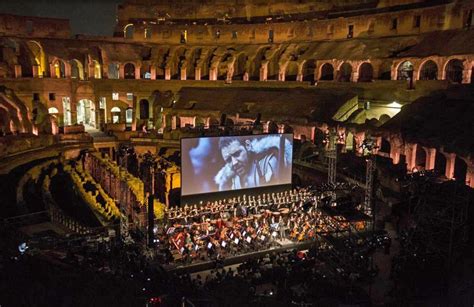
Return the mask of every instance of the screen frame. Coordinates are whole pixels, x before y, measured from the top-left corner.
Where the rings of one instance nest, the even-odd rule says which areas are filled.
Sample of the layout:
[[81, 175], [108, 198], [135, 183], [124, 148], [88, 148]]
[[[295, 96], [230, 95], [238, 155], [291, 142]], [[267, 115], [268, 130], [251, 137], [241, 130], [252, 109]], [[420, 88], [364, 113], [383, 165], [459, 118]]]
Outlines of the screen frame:
[[[238, 135], [216, 136], [188, 137], [190, 136], [180, 138], [181, 165], [180, 170], [180, 192], [181, 204], [184, 197], [188, 198], [194, 196], [201, 196], [211, 194], [219, 194], [246, 190], [254, 190], [271, 187], [284, 186], [293, 185], [293, 159], [294, 154], [293, 150], [294, 146], [294, 133], [257, 133], [259, 134], [243, 135]], [[190, 139], [196, 139], [207, 138], [207, 139], [227, 137], [242, 137], [265, 136], [271, 136], [274, 135], [286, 135], [291, 136], [292, 152], [292, 156], [290, 168], [290, 182], [283, 184], [278, 184], [267, 186], [262, 186], [250, 188], [247, 188], [236, 190], [219, 191], [190, 194], [183, 195], [183, 144], [183, 140]]]

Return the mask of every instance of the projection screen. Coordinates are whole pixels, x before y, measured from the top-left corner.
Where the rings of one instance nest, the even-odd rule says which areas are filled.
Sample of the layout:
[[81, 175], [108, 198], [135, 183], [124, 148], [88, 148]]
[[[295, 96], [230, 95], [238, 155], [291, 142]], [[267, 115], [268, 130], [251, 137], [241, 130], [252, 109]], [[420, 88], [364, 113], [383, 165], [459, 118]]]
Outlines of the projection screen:
[[215, 192], [244, 189], [275, 185], [291, 184], [292, 168], [293, 134], [265, 134], [263, 135], [237, 136], [190, 138], [181, 138], [181, 155], [182, 159], [181, 176], [181, 192], [182, 196]]

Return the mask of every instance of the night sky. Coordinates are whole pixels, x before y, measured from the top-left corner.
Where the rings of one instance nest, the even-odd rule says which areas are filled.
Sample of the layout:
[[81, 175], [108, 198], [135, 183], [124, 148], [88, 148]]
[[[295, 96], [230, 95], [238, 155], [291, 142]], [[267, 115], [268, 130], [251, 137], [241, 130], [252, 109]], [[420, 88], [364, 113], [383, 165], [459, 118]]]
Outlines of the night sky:
[[117, 5], [124, 2], [124, 0], [0, 0], [0, 13], [28, 16], [48, 17], [59, 18], [65, 18], [70, 20], [71, 28], [73, 34], [105, 35], [111, 36], [116, 22], [116, 9]]

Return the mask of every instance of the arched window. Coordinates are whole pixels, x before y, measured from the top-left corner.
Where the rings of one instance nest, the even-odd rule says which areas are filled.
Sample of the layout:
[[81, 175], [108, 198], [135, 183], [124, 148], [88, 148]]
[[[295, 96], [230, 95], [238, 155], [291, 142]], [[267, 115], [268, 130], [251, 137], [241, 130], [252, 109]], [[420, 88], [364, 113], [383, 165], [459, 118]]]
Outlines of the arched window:
[[127, 63], [124, 68], [124, 78], [127, 79], [135, 79], [135, 68], [134, 64], [130, 63]]
[[463, 69], [464, 69], [462, 60], [456, 59], [452, 59], [447, 63], [446, 68], [446, 80], [447, 80], [454, 83], [462, 83], [463, 77]]
[[286, 81], [296, 81], [298, 72], [298, 65], [296, 61], [291, 61], [287, 64], [285, 75], [286, 73], [285, 80]]
[[59, 113], [58, 109], [54, 107], [50, 107], [48, 110], [48, 113], [51, 114], [57, 114]]
[[407, 60], [399, 65], [397, 72], [397, 80], [408, 80], [408, 79], [412, 80], [413, 76], [413, 64]]
[[124, 27], [124, 38], [129, 39], [133, 39], [134, 33], [134, 26], [133, 24], [129, 24]]
[[332, 65], [328, 63], [325, 63], [321, 68], [321, 73], [320, 80], [334, 80], [334, 69]]
[[94, 71], [94, 78], [97, 79], [101, 79], [102, 75], [101, 74], [101, 67], [98, 61], [94, 60], [93, 59]]
[[373, 68], [371, 64], [369, 63], [364, 63], [360, 66], [359, 71], [359, 77], [358, 82], [369, 82], [373, 80]]
[[108, 65], [108, 78], [111, 79], [119, 79], [119, 64], [113, 63], [112, 63]]
[[316, 65], [315, 60], [309, 60], [305, 62], [303, 69], [303, 81], [307, 81], [311, 82], [315, 81], [315, 73]]
[[437, 80], [438, 72], [438, 68], [436, 64], [436, 63], [431, 60], [429, 60], [422, 64], [420, 71], [420, 80]]
[[84, 78], [83, 68], [82, 63], [75, 59], [70, 61], [71, 69], [71, 78], [83, 80]]
[[352, 70], [352, 66], [348, 63], [343, 63], [340, 68], [338, 81], [341, 82], [350, 82], [351, 80]]
[[63, 61], [59, 60], [57, 60], [54, 64], [54, 73], [56, 78], [65, 78], [65, 65]]
[[112, 123], [119, 123], [120, 121], [121, 112], [120, 108], [117, 107], [113, 107], [111, 110], [112, 119]]
[[139, 105], [140, 115], [140, 119], [149, 119], [149, 104], [148, 100], [144, 99], [142, 99], [141, 101], [140, 99]]

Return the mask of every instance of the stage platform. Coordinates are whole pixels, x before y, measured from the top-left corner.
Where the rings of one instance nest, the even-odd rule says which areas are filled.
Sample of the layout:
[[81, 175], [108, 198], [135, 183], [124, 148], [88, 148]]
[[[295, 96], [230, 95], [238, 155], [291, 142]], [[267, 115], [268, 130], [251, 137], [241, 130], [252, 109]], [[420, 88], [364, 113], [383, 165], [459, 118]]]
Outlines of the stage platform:
[[[288, 250], [294, 249], [299, 250], [304, 250], [309, 248], [313, 245], [317, 243], [317, 241], [308, 241], [299, 243], [295, 243], [286, 239], [281, 240], [276, 240], [276, 243], [280, 246], [253, 252], [238, 255], [221, 259], [221, 264], [227, 266], [242, 263], [249, 259], [254, 259], [263, 257], [268, 253], [282, 252]], [[163, 265], [163, 267], [166, 271], [180, 274], [181, 273], [193, 273], [213, 269], [216, 267], [216, 260], [211, 260], [213, 261], [208, 261], [185, 265], [175, 265], [171, 264], [167, 265]]]

